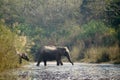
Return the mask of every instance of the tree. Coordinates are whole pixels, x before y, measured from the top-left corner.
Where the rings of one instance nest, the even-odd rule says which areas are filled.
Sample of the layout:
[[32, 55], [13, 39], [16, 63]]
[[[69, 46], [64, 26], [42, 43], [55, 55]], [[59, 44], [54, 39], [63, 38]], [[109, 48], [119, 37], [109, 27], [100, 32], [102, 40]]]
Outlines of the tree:
[[[120, 32], [120, 1], [118, 0], [112, 0], [108, 6], [107, 4], [106, 11], [105, 10], [106, 14], [105, 19], [107, 24], [112, 25], [112, 27], [116, 30], [117, 34], [118, 44], [120, 49], [120, 34], [119, 36]], [[120, 52], [119, 51], [119, 53], [120, 53]]]

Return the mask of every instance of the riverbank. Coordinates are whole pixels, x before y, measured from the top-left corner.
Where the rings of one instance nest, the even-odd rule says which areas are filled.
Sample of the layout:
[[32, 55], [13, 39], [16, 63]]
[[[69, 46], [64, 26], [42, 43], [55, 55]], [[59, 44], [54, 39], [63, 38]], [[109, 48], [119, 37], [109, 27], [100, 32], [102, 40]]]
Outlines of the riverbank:
[[120, 65], [108, 64], [98, 64], [78, 63], [74, 63], [74, 65], [72, 65], [69, 63], [64, 62], [64, 65], [62, 66], [56, 66], [56, 62], [48, 62], [48, 65], [45, 67], [42, 62], [38, 68], [36, 65], [36, 63], [31, 63], [28, 65], [22, 66], [21, 68], [15, 69], [14, 69], [10, 71], [6, 74], [7, 75], [10, 73], [13, 77], [14, 78], [10, 80], [16, 80], [14, 79], [21, 80], [119, 80], [120, 78]]

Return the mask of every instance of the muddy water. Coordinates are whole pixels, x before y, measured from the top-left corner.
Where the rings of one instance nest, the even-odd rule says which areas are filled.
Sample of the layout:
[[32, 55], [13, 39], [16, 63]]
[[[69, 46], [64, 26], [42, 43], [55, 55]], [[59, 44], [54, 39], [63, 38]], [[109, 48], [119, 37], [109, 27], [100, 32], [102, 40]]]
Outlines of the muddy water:
[[120, 65], [106, 64], [93, 64], [79, 63], [75, 63], [73, 66], [69, 63], [64, 63], [64, 65], [62, 66], [56, 66], [56, 63], [54, 62], [50, 62], [45, 68], [43, 64], [42, 65], [41, 63], [39, 67], [36, 66], [36, 63], [31, 63], [28, 65], [22, 67], [22, 68], [14, 70], [12, 73], [13, 73], [13, 75], [17, 76], [17, 79], [20, 80], [120, 80]]

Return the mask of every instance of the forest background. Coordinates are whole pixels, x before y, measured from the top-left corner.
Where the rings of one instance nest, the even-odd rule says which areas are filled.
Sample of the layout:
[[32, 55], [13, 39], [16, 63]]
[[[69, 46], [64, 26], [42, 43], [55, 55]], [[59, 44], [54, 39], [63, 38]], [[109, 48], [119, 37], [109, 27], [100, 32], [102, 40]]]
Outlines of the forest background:
[[28, 53], [32, 60], [35, 61], [37, 60], [37, 52], [40, 47], [45, 45], [66, 46], [70, 49], [71, 55], [73, 61], [82, 62], [99, 63], [103, 62], [112, 63], [120, 63], [120, 1], [118, 0], [0, 0], [0, 71], [3, 71], [7, 69], [17, 67], [19, 66], [18, 61], [18, 56], [16, 53], [16, 51]]

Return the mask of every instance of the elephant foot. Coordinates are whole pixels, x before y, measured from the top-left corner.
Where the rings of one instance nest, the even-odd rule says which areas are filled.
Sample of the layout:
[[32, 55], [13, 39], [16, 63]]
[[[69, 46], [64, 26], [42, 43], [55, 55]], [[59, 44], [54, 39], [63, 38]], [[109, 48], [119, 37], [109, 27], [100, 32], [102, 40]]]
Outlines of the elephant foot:
[[59, 64], [56, 65], [59, 66]]
[[39, 66], [39, 64], [35, 65], [38, 66]]
[[60, 65], [63, 66], [63, 63]]
[[74, 65], [74, 63], [71, 64]]
[[35, 65], [38, 66], [40, 65]]

